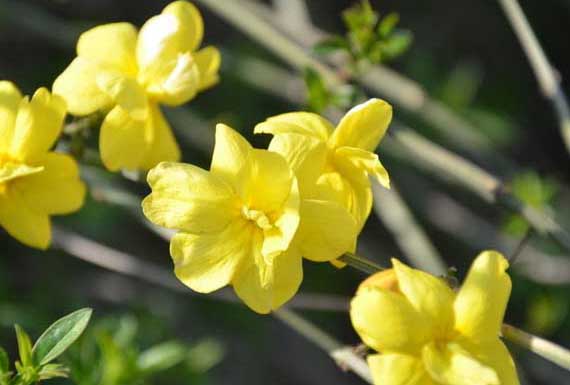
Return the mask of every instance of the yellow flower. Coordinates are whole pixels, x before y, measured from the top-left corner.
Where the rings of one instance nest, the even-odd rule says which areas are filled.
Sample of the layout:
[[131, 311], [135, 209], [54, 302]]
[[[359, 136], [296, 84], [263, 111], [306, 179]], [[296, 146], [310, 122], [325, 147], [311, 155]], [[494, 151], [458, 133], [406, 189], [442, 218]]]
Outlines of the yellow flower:
[[485, 251], [476, 258], [461, 289], [456, 293], [448, 287], [444, 281], [431, 275], [411, 268], [394, 259], [392, 260], [393, 268], [374, 275], [362, 283], [351, 305], [351, 318], [354, 327], [364, 342], [379, 353], [369, 356], [368, 360], [375, 384], [380, 385], [519, 385], [513, 361], [506, 347], [499, 338], [501, 325], [511, 289], [511, 280], [505, 272], [509, 264], [502, 255], [494, 251]]
[[[392, 118], [392, 107], [387, 103], [378, 99], [372, 99], [351, 109], [341, 120], [335, 130], [331, 123], [314, 113], [300, 112], [287, 113], [270, 118], [255, 127], [255, 133], [269, 133], [275, 135], [268, 150], [282, 154], [291, 165], [296, 172], [303, 195], [338, 202], [352, 214], [359, 230], [363, 227], [372, 207], [372, 193], [368, 176], [374, 176], [384, 187], [389, 188], [389, 176], [374, 152], [385, 133]], [[321, 167], [314, 167], [315, 163]]]
[[80, 180], [76, 162], [69, 156], [49, 151], [59, 136], [65, 115], [65, 102], [59, 97], [51, 94], [44, 88], [38, 89], [30, 100], [22, 95], [13, 83], [6, 81], [0, 81], [0, 225], [11, 235], [26, 245], [43, 249], [48, 247], [51, 236], [49, 215], [66, 214], [77, 210], [82, 206], [85, 193], [85, 186]]
[[302, 256], [314, 261], [327, 261], [337, 257], [347, 250], [356, 230], [353, 219], [347, 211], [335, 203], [300, 197], [296, 178], [283, 157], [276, 153], [252, 148], [244, 138], [227, 126], [220, 124], [216, 130], [216, 141], [210, 171], [186, 164], [164, 162], [148, 172], [148, 181], [153, 191], [143, 202], [143, 212], [153, 223], [179, 231], [171, 241], [170, 250], [175, 266], [175, 273], [180, 280], [195, 291], [209, 293], [230, 284], [241, 299], [256, 312], [267, 313], [281, 306], [295, 294], [302, 280]]
[[215, 84], [218, 80], [220, 57], [219, 51], [213, 47], [207, 47], [197, 51], [203, 36], [203, 23], [200, 13], [193, 4], [183, 1], [176, 1], [167, 6], [162, 13], [149, 19], [138, 33], [134, 26], [125, 22], [102, 25], [91, 29], [81, 35], [77, 44], [77, 56], [53, 84], [53, 92], [65, 98], [70, 114], [81, 116], [100, 111], [108, 112], [102, 124], [99, 142], [102, 161], [109, 170], [130, 169], [148, 170], [162, 161], [177, 161], [180, 157], [180, 151], [171, 129], [160, 110], [159, 104], [177, 106], [190, 100], [199, 92]]

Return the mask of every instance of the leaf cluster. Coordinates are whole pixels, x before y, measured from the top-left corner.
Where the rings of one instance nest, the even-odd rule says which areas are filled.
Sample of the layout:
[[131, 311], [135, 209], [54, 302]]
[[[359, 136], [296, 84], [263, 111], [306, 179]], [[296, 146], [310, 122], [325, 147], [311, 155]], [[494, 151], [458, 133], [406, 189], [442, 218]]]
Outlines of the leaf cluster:
[[396, 13], [390, 13], [383, 17], [373, 9], [368, 0], [363, 0], [362, 2], [344, 11], [342, 15], [345, 26], [347, 30], [345, 36], [336, 35], [326, 39], [315, 46], [315, 52], [319, 54], [328, 54], [340, 51], [348, 54], [352, 62], [353, 70], [357, 71], [369, 64], [376, 64], [393, 60], [405, 53], [412, 43], [413, 37], [409, 30], [397, 28], [400, 16]]
[[97, 323], [69, 353], [66, 357], [71, 373], [70, 378], [79, 385], [128, 385], [149, 384], [157, 375], [161, 375], [175, 367], [180, 367], [184, 370], [187, 383], [192, 383], [192, 377], [206, 372], [221, 361], [224, 355], [224, 349], [218, 342], [209, 339], [190, 345], [178, 340], [170, 340], [142, 348], [139, 321], [133, 316], [126, 315], [121, 317], [113, 317], [104, 319]]
[[35, 384], [48, 379], [69, 376], [67, 367], [54, 361], [70, 347], [81, 335], [87, 326], [92, 314], [92, 309], [85, 308], [76, 311], [58, 320], [48, 327], [45, 331], [33, 345], [30, 337], [22, 327], [15, 325], [15, 330], [18, 344], [19, 358], [14, 365], [15, 371], [11, 371], [9, 357], [5, 350], [0, 347], [0, 385], [24, 385]]

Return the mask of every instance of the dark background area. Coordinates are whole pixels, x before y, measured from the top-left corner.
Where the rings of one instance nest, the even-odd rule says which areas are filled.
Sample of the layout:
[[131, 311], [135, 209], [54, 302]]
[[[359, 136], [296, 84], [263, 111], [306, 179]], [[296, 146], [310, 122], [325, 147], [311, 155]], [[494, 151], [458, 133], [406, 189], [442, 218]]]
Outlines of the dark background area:
[[[82, 306], [94, 307], [96, 319], [130, 314], [140, 320], [139, 343], [142, 347], [174, 337], [190, 344], [208, 336], [220, 341], [226, 351], [222, 362], [200, 377], [178, 367], [153, 379], [156, 384], [289, 384], [362, 383], [355, 376], [340, 372], [325, 354], [272, 317], [258, 316], [241, 305], [220, 303], [207, 297], [191, 297], [177, 294], [88, 265], [57, 250], [38, 252], [25, 247], [0, 231], [0, 343], [15, 355], [14, 322], [24, 325], [35, 338], [53, 319]], [[385, 1], [370, 1], [379, 12], [399, 12], [402, 27], [413, 31], [415, 41], [408, 52], [389, 66], [422, 84], [428, 93], [466, 116], [487, 117], [483, 129], [502, 153], [525, 169], [530, 169], [558, 183], [560, 193], [554, 202], [561, 221], [568, 224], [569, 157], [560, 138], [555, 116], [549, 103], [543, 99], [527, 60], [497, 1]], [[0, 0], [0, 78], [13, 81], [28, 95], [41, 86], [48, 86], [73, 58], [77, 33], [94, 25], [125, 20], [139, 26], [165, 6], [168, 1], [56, 0], [50, 1]], [[229, 123], [250, 137], [253, 126], [269, 116], [303, 108], [251, 87], [232, 71], [232, 62], [224, 57], [220, 84], [179, 109], [202, 121], [199, 131], [194, 120], [172, 119], [187, 162], [208, 167], [215, 122]], [[506, 214], [477, 200], [459, 189], [438, 182], [390, 157], [382, 160], [421, 223], [449, 264], [458, 267], [460, 277], [480, 248], [462, 241], [462, 237], [438, 228], [430, 216], [451, 214], [429, 211], [433, 191], [451, 197], [489, 221], [499, 233]], [[149, 232], [130, 211], [88, 198], [83, 210], [71, 216], [56, 218], [54, 222], [122, 251], [170, 268], [167, 243]], [[514, 288], [506, 321], [540, 334], [566, 347], [570, 346], [569, 284], [544, 285], [513, 269]], [[520, 1], [553, 65], [558, 69], [563, 80], [570, 67], [567, 33], [570, 23], [570, 2], [558, 0]], [[205, 20], [205, 44], [217, 45], [233, 57], [254, 56], [288, 68], [267, 51], [199, 4]], [[305, 279], [301, 291], [352, 295], [363, 275], [350, 269], [339, 271], [328, 265], [305, 263]], [[402, 255], [395, 240], [373, 213], [360, 240], [361, 253], [386, 265], [388, 257]], [[512, 348], [518, 363], [524, 371], [523, 384], [545, 385], [569, 383], [570, 375], [532, 354]], [[332, 33], [343, 33], [340, 12], [355, 3], [351, 1], [307, 0], [313, 24]], [[346, 314], [311, 311], [304, 314], [348, 345], [359, 343]], [[456, 95], [462, 84], [454, 83], [454, 75], [464, 73], [477, 90], [464, 106]], [[104, 177], [142, 196], [147, 193], [146, 188], [116, 176]], [[536, 239], [533, 246], [559, 255], [552, 246]], [[416, 129], [429, 136], [429, 129], [418, 122]], [[267, 138], [254, 138], [253, 143], [264, 146]], [[407, 116], [396, 108], [395, 115]]]

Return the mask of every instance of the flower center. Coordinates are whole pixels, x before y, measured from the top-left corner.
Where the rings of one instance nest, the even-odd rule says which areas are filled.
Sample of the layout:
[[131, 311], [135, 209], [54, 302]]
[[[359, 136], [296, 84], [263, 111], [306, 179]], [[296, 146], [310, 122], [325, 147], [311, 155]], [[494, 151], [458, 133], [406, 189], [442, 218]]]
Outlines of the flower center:
[[246, 219], [255, 223], [260, 229], [265, 230], [269, 230], [273, 228], [273, 224], [272, 224], [267, 216], [261, 211], [253, 209], [249, 209], [246, 205], [242, 209], [242, 214]]

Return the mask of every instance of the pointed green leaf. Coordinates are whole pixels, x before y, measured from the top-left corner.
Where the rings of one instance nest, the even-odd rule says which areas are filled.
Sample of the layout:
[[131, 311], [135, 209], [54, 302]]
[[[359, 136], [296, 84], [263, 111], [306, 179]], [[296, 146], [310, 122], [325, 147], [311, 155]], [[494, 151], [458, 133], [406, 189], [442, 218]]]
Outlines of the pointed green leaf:
[[34, 361], [41, 365], [44, 365], [61, 355], [72, 343], [76, 341], [86, 328], [92, 314], [92, 309], [86, 308], [74, 312], [60, 319], [51, 325], [42, 335], [36, 343], [33, 349], [33, 353]]
[[413, 38], [411, 32], [402, 30], [398, 30], [393, 34], [384, 42], [383, 53], [385, 57], [391, 58], [395, 58], [401, 55], [408, 49], [412, 42]]
[[341, 50], [345, 51], [349, 50], [349, 44], [345, 38], [341, 36], [334, 36], [324, 40], [316, 44], [313, 49], [316, 54], [322, 55], [326, 55]]
[[399, 21], [399, 15], [396, 13], [390, 13], [381, 20], [378, 26], [378, 33], [380, 37], [385, 38], [389, 36], [392, 32]]
[[183, 344], [175, 341], [169, 341], [152, 347], [140, 354], [137, 363], [138, 368], [142, 371], [149, 373], [153, 373], [165, 370], [178, 364], [183, 361], [186, 357], [188, 350]]
[[59, 364], [47, 364], [40, 369], [39, 376], [39, 380], [44, 380], [54, 378], [65, 378], [69, 376], [69, 369], [63, 365]]
[[30, 338], [23, 328], [16, 324], [15, 329], [17, 338], [19, 354], [21, 363], [24, 367], [32, 366], [32, 347]]

